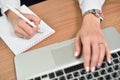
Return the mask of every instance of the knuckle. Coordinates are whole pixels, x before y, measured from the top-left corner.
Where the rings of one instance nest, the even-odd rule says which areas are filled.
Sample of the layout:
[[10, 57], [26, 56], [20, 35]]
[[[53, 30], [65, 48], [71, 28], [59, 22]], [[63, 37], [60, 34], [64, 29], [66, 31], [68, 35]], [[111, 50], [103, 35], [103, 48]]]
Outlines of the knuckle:
[[30, 38], [34, 36], [35, 34], [35, 32], [33, 31], [29, 34]]
[[14, 33], [16, 33], [16, 35], [19, 31], [17, 27], [14, 28]]
[[34, 31], [32, 29], [30, 32], [30, 36], [33, 36], [34, 35]]

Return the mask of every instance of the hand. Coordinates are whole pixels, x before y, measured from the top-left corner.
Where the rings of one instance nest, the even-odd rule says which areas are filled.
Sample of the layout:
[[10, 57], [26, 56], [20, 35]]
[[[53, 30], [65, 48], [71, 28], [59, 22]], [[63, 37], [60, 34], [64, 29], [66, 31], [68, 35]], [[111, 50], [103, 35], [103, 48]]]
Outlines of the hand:
[[6, 13], [8, 17], [8, 18], [13, 26], [15, 34], [20, 37], [23, 38], [29, 39], [34, 36], [37, 32], [39, 28], [38, 29], [39, 22], [40, 24], [40, 19], [37, 17], [31, 14], [22, 14], [31, 21], [34, 22], [37, 27], [32, 28], [34, 27], [32, 27], [28, 24], [22, 19], [16, 15], [12, 12], [11, 11], [7, 11]]
[[102, 63], [105, 56], [106, 56], [108, 62], [111, 63], [111, 57], [109, 48], [107, 43], [105, 39], [101, 29], [100, 26], [100, 21], [97, 17], [92, 14], [88, 14], [84, 16], [81, 28], [78, 32], [76, 36], [75, 42], [76, 54], [75, 53], [76, 57], [79, 57], [82, 52], [83, 52], [84, 62], [84, 67], [88, 73], [90, 69], [93, 72], [94, 71], [96, 67], [100, 67]]

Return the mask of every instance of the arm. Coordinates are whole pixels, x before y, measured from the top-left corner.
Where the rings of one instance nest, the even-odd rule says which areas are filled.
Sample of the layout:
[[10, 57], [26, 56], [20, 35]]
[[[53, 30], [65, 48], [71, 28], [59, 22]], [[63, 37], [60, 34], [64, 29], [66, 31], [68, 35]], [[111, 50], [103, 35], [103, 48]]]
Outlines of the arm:
[[86, 14], [85, 15], [86, 11], [93, 9], [97, 9], [101, 10], [102, 6], [103, 6], [104, 0], [77, 0], [79, 1], [81, 12], [82, 10], [83, 19], [81, 27], [76, 36], [75, 43], [76, 51], [75, 56], [76, 54], [76, 58], [77, 56], [78, 58], [83, 51], [84, 61], [84, 66], [87, 72], [92, 71], [94, 71], [96, 67], [100, 67], [105, 56], [106, 56], [108, 62], [110, 63], [111, 62], [110, 58], [111, 59], [110, 51], [107, 43], [102, 32], [101, 28], [100, 19], [93, 14], [91, 13]]
[[[5, 17], [6, 15], [9, 21], [10, 21], [13, 26], [15, 34], [20, 37], [23, 38], [29, 39], [30, 38], [36, 34], [39, 28], [37, 27], [33, 28], [29, 25], [23, 20], [20, 18], [6, 7], [6, 4], [8, 4], [14, 8], [18, 9], [19, 11], [20, 5], [20, 0], [13, 0], [15, 1], [11, 0], [1, 0], [0, 2], [2, 6], [1, 5], [2, 11], [2, 13]], [[22, 14], [30, 20], [34, 22], [36, 26], [38, 26], [40, 21], [41, 20], [37, 17], [31, 14], [26, 14], [24, 13]]]

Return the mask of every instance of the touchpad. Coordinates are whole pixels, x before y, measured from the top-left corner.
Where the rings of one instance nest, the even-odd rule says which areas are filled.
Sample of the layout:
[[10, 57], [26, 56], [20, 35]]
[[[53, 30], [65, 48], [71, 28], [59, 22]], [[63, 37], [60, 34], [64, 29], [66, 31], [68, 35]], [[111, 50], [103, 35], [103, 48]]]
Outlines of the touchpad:
[[74, 52], [75, 53], [74, 43], [73, 43], [59, 47], [55, 48], [51, 50], [52, 52], [53, 57], [56, 65], [59, 66], [59, 65], [68, 63], [75, 60]]

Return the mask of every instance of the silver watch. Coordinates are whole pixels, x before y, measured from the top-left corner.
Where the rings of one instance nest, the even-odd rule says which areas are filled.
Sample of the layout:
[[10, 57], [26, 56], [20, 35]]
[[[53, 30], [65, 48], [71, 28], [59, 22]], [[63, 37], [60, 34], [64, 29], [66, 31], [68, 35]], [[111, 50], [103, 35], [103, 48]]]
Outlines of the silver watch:
[[92, 9], [87, 11], [82, 15], [84, 16], [89, 13], [92, 13], [93, 14], [101, 20], [99, 21], [103, 21], [103, 14], [101, 10], [97, 9]]

